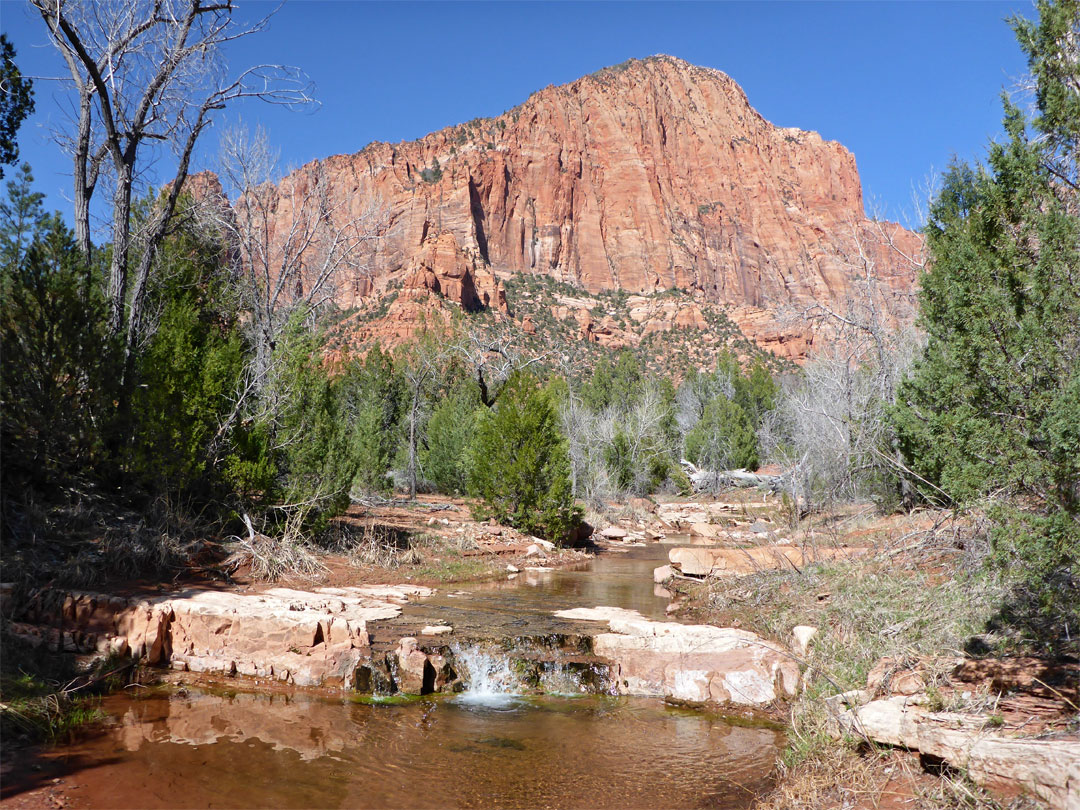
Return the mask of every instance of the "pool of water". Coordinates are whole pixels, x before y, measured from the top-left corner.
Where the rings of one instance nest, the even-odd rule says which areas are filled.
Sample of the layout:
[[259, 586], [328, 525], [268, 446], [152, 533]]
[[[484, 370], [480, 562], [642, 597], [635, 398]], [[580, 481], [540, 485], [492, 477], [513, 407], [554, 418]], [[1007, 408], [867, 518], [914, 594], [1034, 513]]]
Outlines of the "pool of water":
[[154, 689], [141, 697], [111, 696], [102, 705], [113, 721], [98, 733], [51, 753], [51, 772], [64, 772], [72, 806], [129, 808], [322, 807], [397, 808], [497, 807], [516, 808], [578, 807], [609, 808], [743, 807], [766, 786], [783, 733], [770, 727], [735, 724], [721, 716], [671, 707], [654, 700], [589, 696], [574, 698], [500, 696], [491, 700], [471, 700], [467, 694], [395, 701], [212, 691], [190, 688], [179, 690]]

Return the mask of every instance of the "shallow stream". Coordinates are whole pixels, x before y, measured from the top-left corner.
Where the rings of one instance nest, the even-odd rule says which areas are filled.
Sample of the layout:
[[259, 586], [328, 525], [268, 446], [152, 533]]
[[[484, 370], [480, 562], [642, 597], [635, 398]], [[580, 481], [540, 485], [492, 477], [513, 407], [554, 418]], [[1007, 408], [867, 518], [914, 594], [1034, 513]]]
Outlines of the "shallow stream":
[[[544, 686], [561, 694], [523, 695], [510, 668], [484, 648], [468, 648], [457, 656], [469, 668], [467, 692], [411, 698], [350, 695], [334, 698], [305, 693], [271, 694], [211, 687], [132, 689], [104, 700], [102, 707], [111, 720], [101, 731], [47, 754], [45, 773], [63, 778], [70, 807], [319, 807], [438, 808], [448, 807], [743, 808], [768, 785], [783, 734], [776, 726], [666, 705], [660, 700], [579, 694], [572, 677]], [[445, 591], [407, 609], [403, 623], [442, 622], [455, 626], [455, 637], [483, 631], [491, 639], [567, 631], [551, 612], [570, 607], [606, 605], [634, 609], [651, 618], [664, 618], [667, 599], [653, 591], [652, 569], [665, 559], [668, 545], [654, 545], [624, 554], [606, 553], [578, 571], [523, 571], [512, 581]]]

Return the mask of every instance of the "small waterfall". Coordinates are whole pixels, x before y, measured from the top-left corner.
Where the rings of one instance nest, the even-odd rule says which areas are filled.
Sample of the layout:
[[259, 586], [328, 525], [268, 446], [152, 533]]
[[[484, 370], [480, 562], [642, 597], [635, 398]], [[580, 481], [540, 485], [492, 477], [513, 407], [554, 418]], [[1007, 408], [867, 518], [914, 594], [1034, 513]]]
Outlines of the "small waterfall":
[[610, 677], [606, 666], [597, 664], [576, 664], [551, 662], [540, 666], [538, 687], [545, 693], [566, 696], [593, 694], [617, 694], [617, 685]]
[[450, 648], [455, 668], [466, 685], [458, 700], [485, 705], [505, 705], [514, 702], [516, 697], [533, 694], [581, 695], [586, 694], [617, 694], [616, 683], [611, 677], [607, 664], [594, 660], [583, 660], [582, 656], [553, 649], [549, 639], [519, 639], [513, 649], [457, 643]]
[[456, 664], [467, 685], [466, 690], [458, 697], [460, 701], [488, 705], [499, 705], [511, 702], [513, 697], [522, 693], [522, 685], [511, 667], [510, 659], [505, 653], [472, 645], [468, 646], [455, 644], [450, 647]]

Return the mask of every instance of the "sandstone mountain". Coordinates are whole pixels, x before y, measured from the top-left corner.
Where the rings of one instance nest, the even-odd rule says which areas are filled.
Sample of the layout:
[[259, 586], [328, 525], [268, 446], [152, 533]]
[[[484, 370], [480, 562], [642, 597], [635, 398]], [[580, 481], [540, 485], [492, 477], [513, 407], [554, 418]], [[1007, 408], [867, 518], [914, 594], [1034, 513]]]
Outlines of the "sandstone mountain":
[[867, 221], [855, 159], [844, 147], [807, 131], [774, 127], [752, 108], [742, 89], [727, 75], [664, 55], [611, 67], [563, 86], [546, 88], [500, 116], [450, 127], [410, 143], [373, 143], [356, 154], [334, 156], [299, 169], [283, 183], [305, 183], [318, 174], [340, 215], [361, 213], [377, 200], [384, 212], [384, 234], [367, 260], [365, 269], [339, 286], [338, 303], [373, 313], [357, 325], [364, 336], [392, 342], [409, 334], [421, 310], [444, 298], [470, 310], [492, 309], [522, 321], [503, 288], [522, 274], [548, 277], [561, 287], [580, 291], [579, 300], [614, 290], [636, 295], [626, 329], [613, 329], [565, 295], [549, 304], [554, 318], [573, 323], [583, 339], [635, 345], [647, 334], [685, 328], [708, 330], [707, 311], [722, 311], [752, 341], [790, 359], [803, 359], [814, 337], [810, 325], [789, 316], [818, 302], [841, 309], [870, 267], [886, 292], [883, 308], [896, 320], [907, 317], [897, 303], [914, 289], [920, 238], [896, 225]]

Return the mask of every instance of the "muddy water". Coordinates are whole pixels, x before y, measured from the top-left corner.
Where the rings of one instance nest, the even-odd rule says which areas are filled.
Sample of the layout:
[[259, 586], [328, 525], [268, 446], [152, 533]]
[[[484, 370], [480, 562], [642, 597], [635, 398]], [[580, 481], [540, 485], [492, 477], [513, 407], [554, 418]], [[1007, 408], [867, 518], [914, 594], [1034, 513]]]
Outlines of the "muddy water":
[[769, 728], [736, 726], [716, 716], [672, 708], [656, 701], [597, 697], [508, 699], [491, 704], [475, 703], [460, 696], [418, 699], [399, 705], [240, 693], [226, 695], [190, 690], [185, 694], [157, 694], [140, 699], [110, 698], [103, 707], [117, 719], [114, 728], [57, 753], [80, 767], [65, 779], [73, 806], [169, 808], [176, 807], [326, 807], [389, 808], [504, 807], [526, 808], [745, 807], [772, 768], [780, 733]]
[[[48, 753], [45, 773], [63, 778], [68, 807], [369, 807], [373, 808], [516, 807], [662, 808], [693, 807], [741, 808], [767, 787], [784, 734], [774, 727], [666, 705], [660, 701], [591, 695], [528, 696], [485, 682], [465, 693], [400, 700], [352, 696], [330, 698], [303, 693], [273, 694], [205, 688], [158, 688], [108, 697], [101, 706], [111, 720], [94, 735]], [[651, 571], [666, 556], [667, 546], [653, 546], [626, 554], [608, 554], [577, 571], [523, 572], [514, 581], [445, 592], [424, 604], [410, 607], [402, 621], [443, 621], [455, 625], [455, 637], [484, 627], [503, 637], [559, 627], [551, 612], [566, 607], [609, 605], [635, 609], [652, 618], [663, 618], [668, 599], [654, 592]]]

